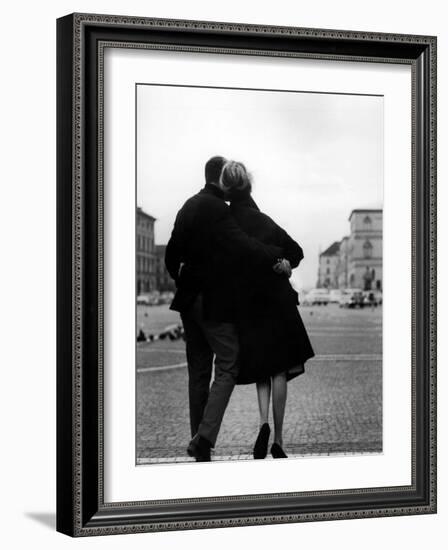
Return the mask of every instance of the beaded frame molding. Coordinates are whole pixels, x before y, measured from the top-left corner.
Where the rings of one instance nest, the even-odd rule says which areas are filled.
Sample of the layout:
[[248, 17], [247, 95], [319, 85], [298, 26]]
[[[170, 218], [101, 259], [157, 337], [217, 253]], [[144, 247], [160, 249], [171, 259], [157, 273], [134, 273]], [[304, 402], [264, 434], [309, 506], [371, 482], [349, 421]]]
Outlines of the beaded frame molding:
[[[242, 24], [86, 14], [71, 14], [57, 20], [57, 439], [57, 530], [71, 536], [82, 536], [342, 519], [436, 513], [436, 37]], [[104, 51], [106, 47], [148, 49], [297, 58], [408, 64], [412, 71], [412, 280], [412, 485], [361, 489], [251, 495], [154, 501], [149, 493], [147, 501], [111, 503], [104, 502], [103, 469], [103, 119]]]

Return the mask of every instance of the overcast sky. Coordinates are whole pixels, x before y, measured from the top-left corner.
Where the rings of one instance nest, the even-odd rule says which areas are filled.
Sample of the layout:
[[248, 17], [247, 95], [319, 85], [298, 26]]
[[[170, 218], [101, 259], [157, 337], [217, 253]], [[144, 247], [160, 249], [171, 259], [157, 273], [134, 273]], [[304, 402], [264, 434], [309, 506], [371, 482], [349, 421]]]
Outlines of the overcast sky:
[[137, 91], [137, 204], [156, 218], [155, 237], [157, 244], [165, 244], [169, 238], [176, 213], [185, 200], [204, 185], [204, 165], [210, 156], [221, 155], [243, 162], [254, 177], [253, 195], [260, 208], [286, 230], [303, 247], [305, 258], [292, 277], [297, 288], [312, 288], [317, 281], [318, 253], [349, 232], [348, 216], [354, 208], [382, 208], [383, 194], [383, 97], [309, 93], [197, 88], [139, 85]]

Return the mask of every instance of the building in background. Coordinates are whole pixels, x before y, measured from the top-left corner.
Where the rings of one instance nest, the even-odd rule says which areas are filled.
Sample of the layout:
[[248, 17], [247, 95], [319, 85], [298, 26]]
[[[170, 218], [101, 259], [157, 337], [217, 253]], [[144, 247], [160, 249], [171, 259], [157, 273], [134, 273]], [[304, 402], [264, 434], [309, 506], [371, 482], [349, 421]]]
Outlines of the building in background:
[[165, 257], [166, 245], [156, 245], [156, 286], [158, 290], [162, 292], [171, 291], [175, 291], [175, 284], [173, 280], [170, 276], [167, 270], [165, 263]]
[[354, 209], [349, 216], [350, 228], [350, 234], [338, 242], [335, 242], [319, 256], [318, 281], [317, 286], [331, 289], [358, 288], [365, 290], [382, 290], [383, 280], [382, 265], [383, 261], [382, 238], [382, 209]]
[[382, 290], [382, 262], [383, 258], [382, 243], [382, 210], [376, 210], [359, 209], [353, 210], [349, 218], [350, 226], [348, 275], [348, 284], [350, 288], [360, 288], [364, 290], [372, 290], [370, 289]]
[[154, 227], [156, 219], [152, 216], [145, 212], [139, 207], [137, 207], [136, 216], [136, 275], [137, 295], [147, 293], [156, 289], [156, 253], [154, 237]]
[[340, 243], [336, 241], [323, 252], [319, 256], [318, 279], [317, 288], [326, 288], [331, 289], [338, 288], [337, 281], [337, 270], [339, 259], [339, 253]]

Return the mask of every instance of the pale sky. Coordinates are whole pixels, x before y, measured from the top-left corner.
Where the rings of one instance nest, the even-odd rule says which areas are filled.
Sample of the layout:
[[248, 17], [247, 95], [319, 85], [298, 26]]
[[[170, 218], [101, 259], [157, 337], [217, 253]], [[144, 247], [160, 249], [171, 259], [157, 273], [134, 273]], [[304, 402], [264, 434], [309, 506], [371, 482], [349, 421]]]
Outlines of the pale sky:
[[137, 89], [137, 204], [156, 218], [155, 239], [157, 244], [165, 244], [169, 238], [176, 213], [185, 201], [204, 186], [204, 164], [211, 156], [220, 155], [243, 162], [254, 177], [253, 196], [260, 208], [288, 232], [303, 248], [305, 258], [293, 274], [293, 281], [298, 289], [314, 287], [317, 279], [318, 253], [349, 232], [348, 216], [354, 208], [382, 208], [383, 194], [383, 97], [290, 92], [218, 89], [139, 85]]

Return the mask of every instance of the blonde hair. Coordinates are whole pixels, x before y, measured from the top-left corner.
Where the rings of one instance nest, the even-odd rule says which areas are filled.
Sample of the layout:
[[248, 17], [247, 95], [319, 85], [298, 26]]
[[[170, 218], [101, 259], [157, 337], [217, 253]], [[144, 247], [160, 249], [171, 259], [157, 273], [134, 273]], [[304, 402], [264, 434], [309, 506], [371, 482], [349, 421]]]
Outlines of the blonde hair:
[[236, 192], [246, 191], [250, 192], [252, 186], [251, 183], [252, 178], [251, 177], [243, 163], [235, 161], [227, 161], [223, 167], [220, 178], [220, 185], [227, 191], [238, 191]]

